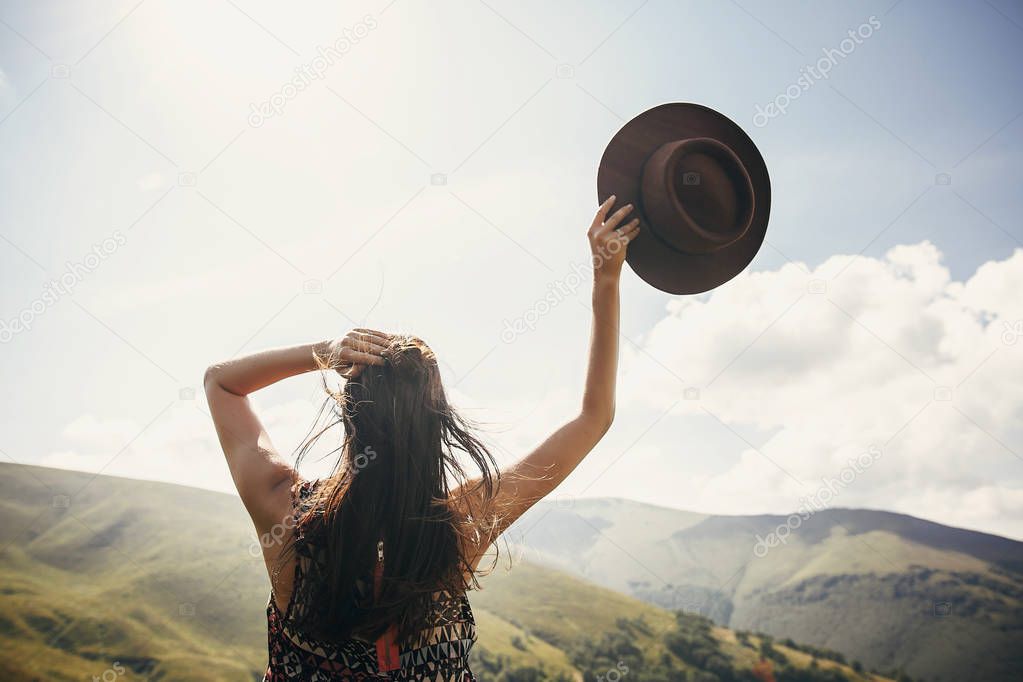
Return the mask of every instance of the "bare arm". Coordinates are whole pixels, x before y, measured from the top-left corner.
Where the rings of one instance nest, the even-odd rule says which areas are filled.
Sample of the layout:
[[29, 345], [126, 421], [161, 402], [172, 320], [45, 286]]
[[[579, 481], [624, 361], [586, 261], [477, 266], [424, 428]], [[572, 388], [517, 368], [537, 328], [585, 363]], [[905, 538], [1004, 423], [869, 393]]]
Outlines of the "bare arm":
[[601, 439], [611, 425], [614, 418], [619, 326], [619, 280], [628, 244], [639, 232], [638, 219], [622, 224], [632, 208], [630, 204], [607, 217], [614, 201], [612, 197], [599, 208], [588, 233], [593, 260], [592, 322], [587, 373], [580, 412], [555, 431], [534, 450], [503, 472], [493, 504], [494, 510], [500, 520], [498, 526], [478, 552], [482, 553], [499, 534], [534, 504], [554, 490], [577, 466]]
[[384, 348], [370, 330], [355, 330], [342, 339], [269, 350], [256, 353], [213, 365], [206, 370], [204, 384], [213, 421], [237, 490], [258, 531], [266, 532], [290, 511], [290, 488], [296, 477], [294, 470], [277, 452], [248, 398], [249, 394], [288, 377], [323, 368], [319, 359], [332, 359], [332, 367], [353, 376], [364, 364], [383, 364], [383, 359], [379, 355]]

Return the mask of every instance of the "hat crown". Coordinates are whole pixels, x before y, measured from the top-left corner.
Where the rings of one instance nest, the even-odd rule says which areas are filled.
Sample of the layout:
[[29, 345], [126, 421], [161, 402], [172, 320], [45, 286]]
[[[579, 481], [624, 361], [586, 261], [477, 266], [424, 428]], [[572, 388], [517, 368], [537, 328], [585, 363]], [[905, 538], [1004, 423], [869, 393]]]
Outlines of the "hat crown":
[[751, 179], [743, 163], [730, 147], [713, 138], [699, 137], [671, 141], [660, 146], [644, 163], [641, 187], [642, 204], [650, 226], [657, 237], [677, 251], [694, 254], [710, 253], [722, 249], [740, 239], [750, 227], [754, 212], [754, 192]]

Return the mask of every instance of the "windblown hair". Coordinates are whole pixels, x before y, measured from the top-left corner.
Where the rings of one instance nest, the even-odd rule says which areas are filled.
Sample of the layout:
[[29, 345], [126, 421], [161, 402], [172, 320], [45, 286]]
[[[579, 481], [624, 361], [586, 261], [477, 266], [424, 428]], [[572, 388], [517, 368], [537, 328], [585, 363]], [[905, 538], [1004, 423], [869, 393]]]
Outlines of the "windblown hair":
[[[303, 632], [322, 640], [335, 641], [357, 636], [374, 639], [394, 622], [401, 641], [426, 627], [435, 590], [455, 593], [477, 585], [468, 548], [488, 544], [496, 522], [489, 509], [499, 475], [495, 460], [464, 419], [447, 402], [436, 358], [427, 344], [412, 336], [395, 337], [384, 354], [385, 365], [364, 367], [359, 377], [347, 381], [340, 392], [330, 390], [315, 427], [298, 452], [297, 465], [329, 429], [342, 424], [344, 432], [334, 470], [318, 487], [308, 507], [301, 513], [293, 536], [281, 556], [282, 562], [302, 551], [312, 559], [304, 562], [305, 572], [295, 594], [294, 624]], [[372, 578], [380, 540], [385, 551], [382, 591], [374, 599]], [[464, 467], [470, 465], [476, 475], [472, 484]], [[338, 366], [331, 358], [324, 358], [323, 368]], [[458, 486], [464, 486], [457, 501], [450, 496]]]

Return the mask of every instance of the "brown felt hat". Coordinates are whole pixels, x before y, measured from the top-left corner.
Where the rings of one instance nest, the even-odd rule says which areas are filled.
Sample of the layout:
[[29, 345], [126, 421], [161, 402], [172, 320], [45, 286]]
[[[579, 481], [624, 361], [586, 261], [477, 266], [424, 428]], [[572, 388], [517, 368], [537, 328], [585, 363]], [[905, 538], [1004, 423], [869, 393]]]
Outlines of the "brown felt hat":
[[658, 289], [673, 294], [703, 293], [732, 279], [750, 263], [764, 241], [770, 209], [770, 181], [765, 162], [751, 139], [736, 123], [712, 109], [693, 103], [668, 103], [643, 112], [624, 125], [609, 142], [600, 162], [597, 179], [599, 203], [615, 194], [617, 207], [631, 203], [635, 206], [632, 216], [640, 219], [642, 230], [628, 248], [627, 262], [642, 279]]

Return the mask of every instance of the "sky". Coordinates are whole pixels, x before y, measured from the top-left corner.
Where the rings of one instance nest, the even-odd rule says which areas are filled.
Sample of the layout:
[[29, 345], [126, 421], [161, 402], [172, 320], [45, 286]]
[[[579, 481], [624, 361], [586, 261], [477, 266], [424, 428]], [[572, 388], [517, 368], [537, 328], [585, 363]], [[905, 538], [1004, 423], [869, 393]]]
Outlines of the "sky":
[[[589, 329], [586, 229], [596, 205], [596, 166], [607, 140], [631, 117], [662, 102], [696, 101], [728, 115], [748, 132], [768, 162], [774, 199], [766, 244], [746, 272], [708, 295], [671, 297], [624, 272], [620, 387], [615, 427], [553, 497], [615, 496], [712, 514], [784, 513], [818, 504], [826, 488], [831, 506], [885, 509], [1023, 539], [1023, 241], [1020, 154], [1023, 149], [1023, 7], [1008, 1], [765, 2], [385, 0], [288, 6], [270, 2], [130, 0], [70, 7], [56, 2], [0, 2], [0, 364], [6, 395], [0, 418], [0, 454], [5, 460], [232, 490], [199, 386], [206, 365], [249, 351], [339, 336], [354, 325], [418, 334], [437, 350], [453, 401], [480, 425], [502, 463], [521, 456], [579, 407]], [[290, 454], [308, 428], [323, 395], [318, 375], [285, 381], [254, 396], [279, 450]], [[526, 334], [505, 332], [517, 320], [529, 321]]]

